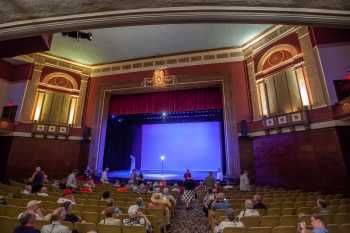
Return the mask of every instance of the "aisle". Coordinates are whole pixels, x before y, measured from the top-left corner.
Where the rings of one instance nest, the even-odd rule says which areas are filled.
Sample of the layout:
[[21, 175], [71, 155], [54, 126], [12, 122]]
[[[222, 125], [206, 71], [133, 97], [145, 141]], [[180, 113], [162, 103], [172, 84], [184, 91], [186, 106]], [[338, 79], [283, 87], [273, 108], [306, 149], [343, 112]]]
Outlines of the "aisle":
[[202, 210], [200, 205], [196, 203], [194, 204], [194, 208], [191, 210], [187, 211], [182, 203], [180, 203], [177, 207], [176, 212], [176, 216], [172, 220], [171, 226], [169, 230], [166, 232], [171, 233], [209, 233], [208, 226], [207, 218]]

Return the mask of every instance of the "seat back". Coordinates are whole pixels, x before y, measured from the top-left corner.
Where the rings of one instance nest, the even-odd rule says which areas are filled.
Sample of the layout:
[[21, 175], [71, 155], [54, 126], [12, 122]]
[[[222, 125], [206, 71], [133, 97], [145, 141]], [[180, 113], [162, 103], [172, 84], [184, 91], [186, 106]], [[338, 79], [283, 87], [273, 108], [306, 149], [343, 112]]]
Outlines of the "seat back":
[[101, 224], [97, 224], [97, 232], [102, 233], [121, 233], [122, 231], [122, 227], [117, 225], [111, 225]]
[[0, 216], [0, 227], [1, 233], [13, 233], [15, 228], [19, 223], [17, 218], [6, 217], [4, 216]]
[[122, 230], [123, 233], [147, 233], [146, 227], [142, 226], [127, 226], [123, 225]]
[[75, 228], [78, 232], [85, 233], [91, 231], [96, 231], [97, 229], [97, 227], [95, 223], [80, 223], [78, 222], [74, 224], [74, 230]]
[[272, 233], [296, 233], [297, 231], [297, 227], [295, 226], [279, 226], [274, 228], [273, 227]]
[[84, 220], [89, 223], [95, 223], [95, 224], [99, 222], [99, 214], [96, 212], [82, 212], [81, 216], [83, 220]]
[[245, 227], [256, 227], [260, 226], [260, 217], [258, 216], [246, 216], [248, 217], [243, 217], [240, 219], [243, 223]]
[[261, 221], [260, 226], [263, 227], [272, 227], [279, 226], [280, 224], [280, 216], [276, 215], [274, 216], [270, 215], [272, 216], [265, 216], [261, 217]]
[[298, 221], [298, 217], [295, 215], [283, 215], [282, 217], [281, 215], [280, 222], [280, 226], [296, 226]]
[[333, 215], [333, 223], [335, 224], [339, 224], [339, 225], [347, 223], [350, 223], [350, 215], [346, 213], [340, 213], [342, 214], [337, 214]]
[[272, 227], [249, 227], [247, 233], [271, 233], [272, 231]]
[[341, 224], [343, 225], [339, 226], [339, 233], [349, 233], [350, 231], [350, 224]]
[[327, 227], [328, 233], [340, 233], [339, 226], [336, 224], [328, 224]]
[[280, 215], [281, 213], [281, 209], [279, 208], [268, 208], [267, 213], [267, 215]]
[[247, 228], [240, 228], [230, 227], [226, 227], [228, 228], [224, 228], [223, 233], [245, 233], [247, 232]]

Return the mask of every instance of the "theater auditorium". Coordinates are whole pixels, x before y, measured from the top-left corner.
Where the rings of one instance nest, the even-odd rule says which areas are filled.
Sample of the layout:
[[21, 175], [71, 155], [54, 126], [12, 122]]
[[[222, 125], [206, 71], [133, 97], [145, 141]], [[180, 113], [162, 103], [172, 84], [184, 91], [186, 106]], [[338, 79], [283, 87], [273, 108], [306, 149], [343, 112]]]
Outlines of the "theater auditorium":
[[308, 233], [350, 233], [350, 3], [341, 0], [317, 1], [223, 1], [219, 0], [169, 1], [88, 1], [76, 0], [0, 1], [0, 233]]

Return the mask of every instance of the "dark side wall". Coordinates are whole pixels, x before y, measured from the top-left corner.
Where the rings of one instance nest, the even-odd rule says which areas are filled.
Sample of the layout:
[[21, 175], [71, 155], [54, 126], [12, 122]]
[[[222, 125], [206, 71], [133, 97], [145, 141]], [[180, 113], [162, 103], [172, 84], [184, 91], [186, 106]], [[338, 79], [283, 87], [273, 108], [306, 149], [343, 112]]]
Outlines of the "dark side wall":
[[9, 153], [6, 172], [7, 177], [12, 178], [21, 178], [30, 176], [34, 170], [36, 166], [41, 166], [50, 177], [58, 177], [58, 178], [66, 176], [75, 168], [82, 170], [86, 168], [88, 153], [88, 148], [89, 144], [80, 141], [49, 139], [42, 139], [31, 137], [14, 137], [12, 143]]
[[291, 188], [299, 188], [312, 191], [317, 190], [331, 192], [344, 192], [347, 186], [347, 174], [344, 159], [345, 152], [342, 147], [337, 132], [337, 128], [330, 128], [318, 129], [296, 132], [257, 137], [253, 141], [253, 147], [255, 164], [256, 180], [256, 185], [264, 185]]

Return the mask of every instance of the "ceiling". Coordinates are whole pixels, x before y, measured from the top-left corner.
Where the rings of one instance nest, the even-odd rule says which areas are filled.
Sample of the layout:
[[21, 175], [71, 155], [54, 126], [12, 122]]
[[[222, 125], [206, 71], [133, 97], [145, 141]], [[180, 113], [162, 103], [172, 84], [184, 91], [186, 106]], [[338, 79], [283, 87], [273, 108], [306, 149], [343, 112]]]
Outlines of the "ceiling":
[[109, 63], [118, 61], [162, 55], [220, 48], [227, 47], [238, 47], [251, 40], [264, 31], [272, 26], [268, 24], [225, 24], [172, 24], [154, 25], [132, 26], [89, 30], [93, 35], [93, 41], [83, 40], [77, 40], [63, 36], [59, 33], [54, 35], [53, 42], [49, 54], [72, 60], [83, 64], [90, 65]]

